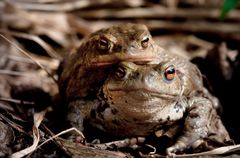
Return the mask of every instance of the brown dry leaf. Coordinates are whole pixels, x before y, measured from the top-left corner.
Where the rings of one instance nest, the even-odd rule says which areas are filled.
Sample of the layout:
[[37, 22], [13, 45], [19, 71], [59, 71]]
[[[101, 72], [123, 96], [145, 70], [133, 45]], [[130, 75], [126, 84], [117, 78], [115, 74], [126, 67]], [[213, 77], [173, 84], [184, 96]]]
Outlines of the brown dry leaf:
[[35, 12], [37, 13], [28, 13], [31, 15], [30, 18], [35, 25], [35, 29], [33, 30], [34, 34], [40, 35], [43, 34], [48, 36], [59, 44], [65, 47], [70, 44], [69, 38], [67, 36], [71, 34], [73, 32], [69, 25], [68, 26], [67, 18], [66, 14], [60, 13], [44, 13], [38, 12], [40, 13]]
[[63, 0], [29, 0], [25, 1], [11, 0], [11, 2], [15, 3], [21, 8], [27, 9], [30, 10], [51, 11], [61, 12], [72, 11], [81, 9], [94, 6], [102, 6], [102, 7], [111, 5], [113, 7], [125, 6], [134, 7], [142, 6], [145, 2], [142, 0], [136, 0], [132, 1], [126, 0], [118, 1], [120, 0], [89, 0]]
[[71, 155], [72, 158], [107, 158], [131, 158], [133, 157], [120, 152], [109, 151], [107, 150], [103, 150], [91, 147], [78, 144], [75, 143], [70, 141], [58, 138], [57, 140], [58, 142], [69, 155]]
[[18, 51], [27, 57], [32, 60], [32, 62], [36, 64], [37, 65], [48, 74], [48, 76], [52, 78], [55, 83], [57, 83], [57, 80], [53, 77], [55, 76], [52, 76], [50, 72], [38, 61], [33, 58], [30, 53], [27, 52], [21, 48], [13, 42], [3, 35], [1, 33], [0, 36], [1, 37], [8, 42], [18, 50], [20, 50]]
[[210, 151], [198, 153], [192, 154], [175, 155], [173, 156], [178, 157], [192, 157], [207, 156], [213, 156], [225, 154], [232, 152], [235, 152], [240, 150], [240, 144], [236, 145], [233, 145], [221, 147], [214, 149]]
[[48, 37], [60, 45], [64, 47], [67, 47], [71, 45], [74, 41], [68, 40], [72, 38], [68, 38], [73, 34], [73, 32], [71, 28], [68, 23], [68, 18], [67, 14], [63, 13], [54, 13], [46, 12], [48, 13], [38, 12], [30, 12], [23, 10], [20, 9], [16, 7], [12, 4], [5, 4], [3, 15], [3, 22], [7, 27], [11, 29], [16, 30], [23, 32], [27, 32], [33, 35], [44, 35]]
[[28, 34], [15, 32], [12, 31], [8, 33], [11, 34], [13, 36], [14, 36], [27, 39], [31, 40], [35, 42], [41, 46], [48, 54], [51, 57], [55, 59], [61, 59], [61, 57], [54, 49], [53, 50], [49, 44], [37, 36]]
[[[49, 78], [45, 71], [41, 70], [37, 70], [39, 71], [33, 72], [34, 71], [23, 73], [26, 75], [15, 77], [15, 79], [11, 79], [9, 82], [11, 86], [12, 93], [10, 94], [16, 94], [15, 92], [19, 90], [21, 90], [17, 93], [23, 92], [26, 90], [30, 90], [34, 91], [34, 89], [38, 89], [45, 93], [50, 94], [50, 96], [55, 96], [58, 92], [58, 88], [56, 83]], [[19, 97], [18, 99], [20, 99]], [[13, 98], [13, 95], [12, 96]]]
[[2, 76], [1, 71], [0, 69], [0, 97], [2, 97], [9, 98], [10, 96], [10, 86], [7, 80], [7, 77]]
[[17, 152], [13, 153], [10, 157], [13, 158], [19, 158], [25, 156], [29, 154], [35, 150], [36, 150], [38, 144], [40, 139], [39, 129], [38, 128], [40, 125], [42, 121], [43, 120], [46, 113], [49, 109], [47, 109], [38, 113], [35, 113], [33, 117], [34, 117], [34, 124], [32, 129], [33, 135], [33, 144], [29, 147]]
[[1, 132], [0, 139], [0, 157], [3, 157], [9, 154], [11, 151], [9, 147], [10, 142], [12, 141], [14, 137], [13, 135], [13, 131], [11, 127], [10, 128], [9, 124], [2, 122], [1, 118], [0, 121], [0, 134]]
[[109, 158], [113, 157], [120, 158], [131, 158], [131, 156], [128, 156], [123, 153], [105, 150], [98, 148], [99, 146], [96, 148], [91, 147], [87, 146], [67, 140], [60, 138], [59, 137], [59, 136], [69, 132], [74, 131], [80, 135], [84, 140], [85, 138], [82, 132], [77, 129], [73, 127], [73, 128], [68, 129], [61, 132], [53, 136], [45, 141], [36, 148], [38, 148], [50, 141], [53, 140], [69, 155], [71, 155], [71, 157], [84, 158], [86, 157], [91, 158]]

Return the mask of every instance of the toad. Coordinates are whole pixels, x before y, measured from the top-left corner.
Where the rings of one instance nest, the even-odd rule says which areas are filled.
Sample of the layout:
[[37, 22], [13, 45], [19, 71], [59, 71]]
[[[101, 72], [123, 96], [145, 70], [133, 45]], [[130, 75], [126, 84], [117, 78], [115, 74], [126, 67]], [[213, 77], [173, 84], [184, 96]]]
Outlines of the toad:
[[142, 24], [134, 24], [131, 23], [127, 24], [122, 24], [103, 29], [102, 29], [87, 36], [76, 50], [76, 52], [72, 53], [66, 61], [63, 71], [60, 76], [59, 81], [59, 88], [64, 99], [66, 103], [80, 98], [84, 98], [84, 99], [95, 96], [95, 92], [102, 85], [113, 65], [121, 61], [130, 61], [145, 62], [152, 61], [156, 56], [153, 47], [154, 43], [150, 34], [146, 26]]
[[[78, 128], [79, 130], [84, 131], [84, 121], [105, 132], [114, 135], [126, 137], [132, 137], [145, 136], [156, 131], [160, 131], [161, 135], [165, 135], [172, 137], [180, 136], [176, 138], [176, 142], [166, 150], [168, 154], [175, 153], [199, 145], [202, 140], [209, 139], [220, 143], [224, 143], [230, 139], [216, 111], [219, 107], [218, 100], [209, 93], [203, 86], [201, 74], [196, 66], [184, 59], [168, 52], [154, 43], [148, 30], [145, 25], [135, 24], [125, 24], [104, 29], [90, 35], [70, 57], [60, 77], [59, 87], [69, 109], [67, 118], [71, 125]], [[182, 132], [176, 127], [180, 126], [179, 121], [184, 123]]]
[[[160, 131], [161, 135], [170, 137], [177, 141], [167, 148], [167, 152], [169, 155], [192, 147], [195, 148], [207, 140], [223, 144], [230, 141], [228, 133], [222, 123], [220, 118], [217, 113], [216, 108], [216, 99], [202, 86], [202, 77], [196, 66], [187, 61], [178, 59], [177, 62], [172, 57], [171, 60], [152, 64], [138, 65], [132, 62], [121, 62], [110, 74], [99, 91], [97, 99], [90, 101], [77, 100], [69, 104], [69, 112], [68, 119], [71, 120], [73, 126], [77, 127], [78, 129], [83, 130], [83, 122], [86, 121], [93, 126], [98, 128], [103, 131], [112, 135], [127, 137], [131, 137], [146, 136], [156, 131]], [[185, 62], [182, 65], [179, 61]], [[190, 71], [186, 71], [187, 66]], [[182, 126], [182, 130], [180, 130], [179, 126]], [[180, 123], [182, 120], [183, 124]]]

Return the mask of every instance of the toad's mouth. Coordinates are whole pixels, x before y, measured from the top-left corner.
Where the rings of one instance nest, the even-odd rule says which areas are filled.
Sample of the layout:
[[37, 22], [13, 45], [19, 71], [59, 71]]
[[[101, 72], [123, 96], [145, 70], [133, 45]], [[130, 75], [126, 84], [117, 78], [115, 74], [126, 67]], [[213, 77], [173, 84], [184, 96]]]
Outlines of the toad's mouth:
[[113, 89], [108, 89], [108, 93], [119, 97], [123, 97], [128, 96], [133, 98], [131, 99], [137, 98], [139, 100], [148, 100], [153, 98], [170, 99], [174, 98], [180, 95], [176, 93], [167, 93], [163, 91], [158, 91], [154, 89], [144, 88], [125, 89], [119, 88], [115, 88]]
[[155, 60], [159, 57], [157, 55], [151, 52], [148, 52], [146, 55], [146, 52], [142, 52], [138, 53], [130, 54], [117, 53], [105, 55], [101, 55], [93, 58], [89, 61], [89, 66], [95, 67], [111, 65], [122, 61], [139, 62], [150, 62]]

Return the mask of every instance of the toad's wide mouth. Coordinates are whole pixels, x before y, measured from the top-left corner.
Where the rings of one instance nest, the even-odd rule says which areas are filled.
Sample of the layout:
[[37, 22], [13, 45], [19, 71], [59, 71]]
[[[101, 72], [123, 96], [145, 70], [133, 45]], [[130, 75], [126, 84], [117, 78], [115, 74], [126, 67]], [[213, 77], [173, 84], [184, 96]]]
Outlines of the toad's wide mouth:
[[121, 88], [115, 88], [113, 89], [108, 89], [108, 93], [115, 95], [119, 97], [123, 97], [128, 96], [133, 98], [131, 99], [143, 100], [149, 100], [153, 98], [170, 99], [172, 99], [180, 95], [177, 93], [167, 93], [163, 91], [158, 91], [154, 89], [144, 88], [125, 89]]
[[93, 58], [89, 61], [89, 66], [95, 67], [111, 65], [122, 61], [139, 62], [150, 62], [158, 59], [158, 55], [150, 52], [142, 52], [138, 53], [130, 54], [117, 53], [105, 55], [101, 55]]

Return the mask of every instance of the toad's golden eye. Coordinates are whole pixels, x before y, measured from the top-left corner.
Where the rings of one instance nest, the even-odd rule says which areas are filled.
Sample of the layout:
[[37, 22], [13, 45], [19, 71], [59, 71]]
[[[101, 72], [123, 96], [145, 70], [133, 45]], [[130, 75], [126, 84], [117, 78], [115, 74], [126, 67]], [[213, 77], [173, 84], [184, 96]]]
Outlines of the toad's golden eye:
[[118, 79], [123, 79], [126, 75], [126, 69], [123, 67], [118, 67], [116, 71], [115, 72], [115, 77]]
[[110, 46], [110, 45], [109, 41], [103, 38], [101, 38], [100, 40], [99, 38], [98, 45], [98, 49], [101, 50], [109, 50]]
[[143, 48], [147, 48], [148, 47], [149, 37], [150, 36], [145, 36], [141, 42], [141, 44]]
[[164, 72], [164, 76], [166, 80], [170, 81], [174, 79], [176, 71], [173, 65], [172, 65], [168, 67], [167, 67]]

